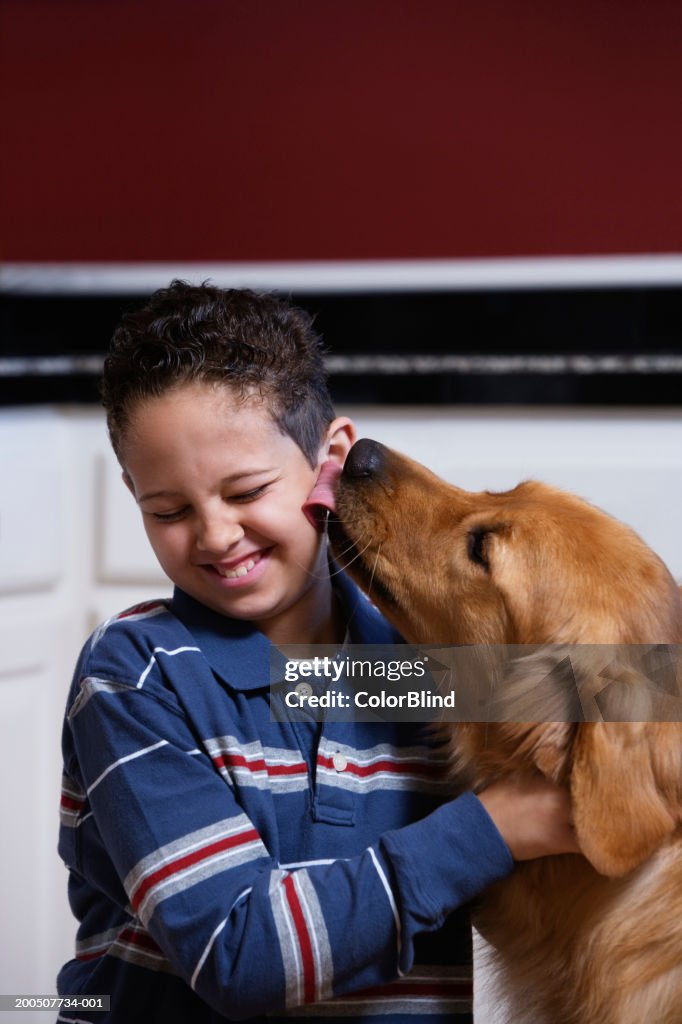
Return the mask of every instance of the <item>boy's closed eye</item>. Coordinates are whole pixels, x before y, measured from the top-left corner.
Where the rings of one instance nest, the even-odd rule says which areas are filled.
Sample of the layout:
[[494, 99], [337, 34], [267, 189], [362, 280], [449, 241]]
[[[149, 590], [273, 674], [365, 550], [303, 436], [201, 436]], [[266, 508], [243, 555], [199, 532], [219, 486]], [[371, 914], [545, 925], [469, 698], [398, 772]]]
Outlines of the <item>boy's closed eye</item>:
[[237, 495], [232, 495], [224, 500], [240, 503], [246, 503], [254, 500], [261, 496], [266, 491], [270, 485], [268, 483]]
[[179, 509], [168, 512], [149, 512], [145, 513], [158, 522], [169, 523], [182, 519], [189, 512], [189, 507], [184, 507]]
[[[179, 520], [185, 517], [191, 510], [191, 506], [187, 505], [179, 508], [167, 511], [156, 511], [147, 513], [155, 520], [162, 523], [171, 523]], [[247, 491], [237, 494], [225, 496], [224, 500], [231, 503], [244, 504], [254, 501], [267, 491], [270, 485], [265, 484]]]

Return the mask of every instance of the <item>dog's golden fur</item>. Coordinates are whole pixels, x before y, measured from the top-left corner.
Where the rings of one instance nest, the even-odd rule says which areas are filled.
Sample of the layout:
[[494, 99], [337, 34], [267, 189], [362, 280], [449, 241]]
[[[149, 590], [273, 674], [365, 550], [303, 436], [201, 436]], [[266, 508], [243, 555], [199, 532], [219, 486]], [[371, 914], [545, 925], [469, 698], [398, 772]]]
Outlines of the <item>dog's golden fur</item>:
[[[521, 863], [505, 881], [488, 890], [477, 911], [476, 924], [494, 948], [513, 1024], [681, 1024], [682, 1008], [682, 726], [677, 722], [499, 722], [449, 726], [452, 761], [475, 788], [511, 772], [539, 772], [570, 787], [577, 835], [585, 856], [568, 855]], [[663, 563], [629, 528], [580, 499], [540, 483], [526, 482], [506, 493], [471, 493], [449, 485], [405, 457], [366, 440], [359, 472], [353, 453], [338, 487], [337, 518], [329, 530], [337, 555], [410, 644], [681, 644], [682, 605], [680, 591]], [[544, 674], [541, 652], [517, 661], [510, 676], [512, 686]], [[616, 674], [636, 694], [639, 672], [622, 658]], [[591, 652], [585, 647], [577, 669], [589, 681]], [[680, 694], [676, 680], [670, 699]]]

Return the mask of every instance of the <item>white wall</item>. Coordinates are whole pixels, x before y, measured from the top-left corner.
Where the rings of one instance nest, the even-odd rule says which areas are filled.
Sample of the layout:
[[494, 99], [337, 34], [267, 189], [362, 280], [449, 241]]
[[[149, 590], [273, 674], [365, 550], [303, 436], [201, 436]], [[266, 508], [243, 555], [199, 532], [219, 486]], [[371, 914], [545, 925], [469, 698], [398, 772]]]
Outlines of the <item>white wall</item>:
[[[0, 897], [4, 926], [0, 949], [0, 993], [54, 994], [54, 978], [60, 963], [71, 955], [75, 930], [65, 900], [66, 873], [56, 854], [60, 778], [59, 735], [63, 705], [77, 651], [96, 622], [136, 601], [171, 592], [149, 551], [134, 503], [121, 481], [119, 469], [108, 447], [102, 414], [96, 409], [48, 408], [0, 411], [0, 817], [3, 827]], [[474, 489], [504, 489], [527, 477], [540, 478], [574, 490], [631, 524], [661, 555], [678, 578], [682, 577], [682, 549], [677, 540], [677, 523], [682, 502], [682, 413], [487, 411], [459, 409], [362, 409], [352, 410], [362, 436], [369, 436], [405, 451], [459, 485]], [[476, 1015], [481, 1024], [492, 1019], [482, 1002]], [[31, 1024], [31, 1013], [24, 1013], [22, 1024]]]

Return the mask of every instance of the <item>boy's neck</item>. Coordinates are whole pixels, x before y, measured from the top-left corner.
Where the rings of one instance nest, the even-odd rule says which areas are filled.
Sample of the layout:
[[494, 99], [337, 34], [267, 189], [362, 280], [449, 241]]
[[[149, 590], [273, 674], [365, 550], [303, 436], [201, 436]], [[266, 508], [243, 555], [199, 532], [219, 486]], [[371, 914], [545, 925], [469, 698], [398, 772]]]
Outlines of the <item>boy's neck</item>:
[[295, 605], [275, 618], [256, 623], [257, 628], [275, 645], [286, 644], [338, 644], [343, 642], [346, 632], [346, 625], [340, 602], [331, 584], [331, 580], [326, 580], [324, 586], [311, 588]]

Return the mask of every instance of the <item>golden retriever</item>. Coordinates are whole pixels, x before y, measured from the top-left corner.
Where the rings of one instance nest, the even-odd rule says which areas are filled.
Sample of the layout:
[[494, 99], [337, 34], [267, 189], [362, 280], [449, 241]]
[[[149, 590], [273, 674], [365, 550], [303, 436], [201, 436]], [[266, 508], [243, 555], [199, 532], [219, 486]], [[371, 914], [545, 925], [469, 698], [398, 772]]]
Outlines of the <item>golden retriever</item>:
[[[682, 727], [678, 720], [661, 722], [650, 721], [503, 721], [447, 726], [453, 762], [475, 788], [506, 774], [537, 771], [570, 787], [576, 831], [584, 856], [566, 855], [520, 863], [510, 877], [486, 892], [474, 921], [493, 947], [513, 1024], [680, 1024], [682, 1017]], [[540, 483], [526, 482], [505, 493], [471, 493], [447, 484], [420, 465], [366, 438], [353, 447], [339, 482], [329, 530], [335, 554], [410, 644], [479, 645], [675, 645], [682, 642], [682, 602], [679, 589], [663, 563], [631, 529], [579, 498]], [[541, 654], [514, 663], [515, 683], [543, 676]], [[588, 681], [596, 648], [573, 648], [572, 664]], [[616, 673], [636, 690], [642, 673], [624, 663]], [[668, 694], [675, 704], [680, 688], [675, 673]]]

